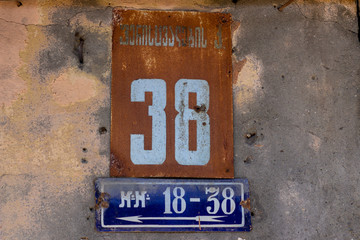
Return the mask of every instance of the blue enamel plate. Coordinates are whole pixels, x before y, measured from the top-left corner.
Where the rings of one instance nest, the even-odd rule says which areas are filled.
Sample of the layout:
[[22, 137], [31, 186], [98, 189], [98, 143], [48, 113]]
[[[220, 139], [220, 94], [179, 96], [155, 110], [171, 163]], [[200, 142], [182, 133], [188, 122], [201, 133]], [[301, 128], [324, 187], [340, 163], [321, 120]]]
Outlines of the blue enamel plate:
[[213, 231], [251, 231], [250, 201], [248, 181], [244, 179], [218, 180], [162, 179], [116, 178], [100, 178], [95, 181], [96, 213], [96, 227], [98, 231], [107, 232], [131, 232], [135, 231], [140, 232], [146, 231], [163, 232], [190, 232]]

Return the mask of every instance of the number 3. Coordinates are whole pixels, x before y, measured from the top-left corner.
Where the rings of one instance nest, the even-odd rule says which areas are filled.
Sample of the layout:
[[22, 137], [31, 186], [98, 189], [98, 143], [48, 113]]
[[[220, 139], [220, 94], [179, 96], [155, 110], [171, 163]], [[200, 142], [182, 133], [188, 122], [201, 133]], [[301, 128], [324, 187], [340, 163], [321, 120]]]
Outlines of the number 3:
[[153, 92], [153, 102], [152, 106], [149, 106], [148, 115], [152, 117], [152, 150], [144, 150], [144, 134], [131, 134], [131, 150], [130, 155], [131, 159], [134, 164], [161, 164], [165, 161], [166, 155], [166, 115], [164, 111], [166, 104], [166, 84], [164, 80], [158, 79], [140, 79], [132, 82], [131, 87], [131, 102], [145, 102], [145, 92]]
[[[178, 163], [182, 165], [206, 165], [210, 159], [210, 119], [207, 113], [209, 106], [209, 87], [208, 82], [204, 80], [186, 79], [180, 79], [175, 86], [175, 108], [179, 113], [175, 119], [175, 158]], [[152, 125], [152, 150], [144, 150], [144, 134], [131, 134], [131, 152], [130, 156], [133, 164], [162, 164], [166, 158], [166, 114], [164, 110], [166, 105], [166, 84], [164, 80], [158, 79], [139, 79], [132, 82], [131, 87], [131, 102], [145, 102], [145, 92], [153, 92], [153, 105], [149, 106], [148, 115], [153, 118]], [[197, 124], [197, 150], [193, 151], [189, 150], [189, 120], [196, 120]], [[197, 112], [189, 107], [189, 92], [197, 93], [197, 106], [201, 106], [201, 111]]]

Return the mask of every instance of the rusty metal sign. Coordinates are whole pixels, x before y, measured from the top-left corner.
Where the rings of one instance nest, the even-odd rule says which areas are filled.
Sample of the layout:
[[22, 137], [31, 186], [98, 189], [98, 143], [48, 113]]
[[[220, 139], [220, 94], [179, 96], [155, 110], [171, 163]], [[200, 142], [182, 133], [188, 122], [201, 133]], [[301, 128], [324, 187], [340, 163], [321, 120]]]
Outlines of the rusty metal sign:
[[184, 177], [207, 178], [233, 178], [233, 135], [232, 78], [230, 14], [222, 13], [146, 11], [115, 9], [113, 13], [113, 26], [111, 120], [111, 158], [110, 175], [114, 177], [124, 176], [131, 177]]

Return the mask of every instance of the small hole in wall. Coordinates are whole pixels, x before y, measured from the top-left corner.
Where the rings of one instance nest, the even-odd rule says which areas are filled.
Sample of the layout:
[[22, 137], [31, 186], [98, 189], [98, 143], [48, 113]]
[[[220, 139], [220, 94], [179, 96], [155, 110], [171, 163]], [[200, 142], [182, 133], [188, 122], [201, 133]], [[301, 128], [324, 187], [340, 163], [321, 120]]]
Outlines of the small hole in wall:
[[87, 148], [82, 148], [82, 151], [85, 153], [88, 151]]
[[246, 159], [244, 161], [244, 163], [249, 164], [252, 162], [253, 158], [252, 156], [250, 156], [246, 157]]
[[21, 7], [23, 5], [21, 1], [17, 1], [17, 7]]
[[107, 133], [107, 129], [104, 127], [100, 127], [99, 129], [99, 133], [102, 134], [103, 134]]

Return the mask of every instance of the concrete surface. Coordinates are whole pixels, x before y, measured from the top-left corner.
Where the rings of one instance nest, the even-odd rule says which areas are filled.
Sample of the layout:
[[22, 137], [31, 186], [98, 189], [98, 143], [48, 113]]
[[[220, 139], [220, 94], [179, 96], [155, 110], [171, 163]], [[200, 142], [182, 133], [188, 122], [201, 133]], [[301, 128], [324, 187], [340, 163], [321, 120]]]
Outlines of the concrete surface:
[[[5, 240], [94, 239], [231, 239], [235, 240], [274, 239], [311, 240], [321, 239], [344, 240], [360, 240], [360, 162], [359, 158], [360, 102], [360, 45], [357, 35], [356, 7], [354, 1], [296, 1], [281, 12], [276, 9], [287, 1], [207, 1], [144, 1], [140, 0], [112, 1], [25, 1], [18, 7], [15, 1], [0, 1], [0, 238]], [[127, 233], [103, 234], [94, 230], [94, 178], [109, 176], [110, 97], [111, 67], [111, 13], [114, 6], [142, 9], [155, 9], [221, 11], [232, 13], [234, 21], [233, 43], [234, 85], [234, 128], [235, 176], [249, 178], [251, 190], [253, 231], [249, 233]], [[80, 38], [84, 38], [84, 63], [80, 65], [77, 50]], [[257, 133], [251, 140], [245, 137], [248, 132]]]

